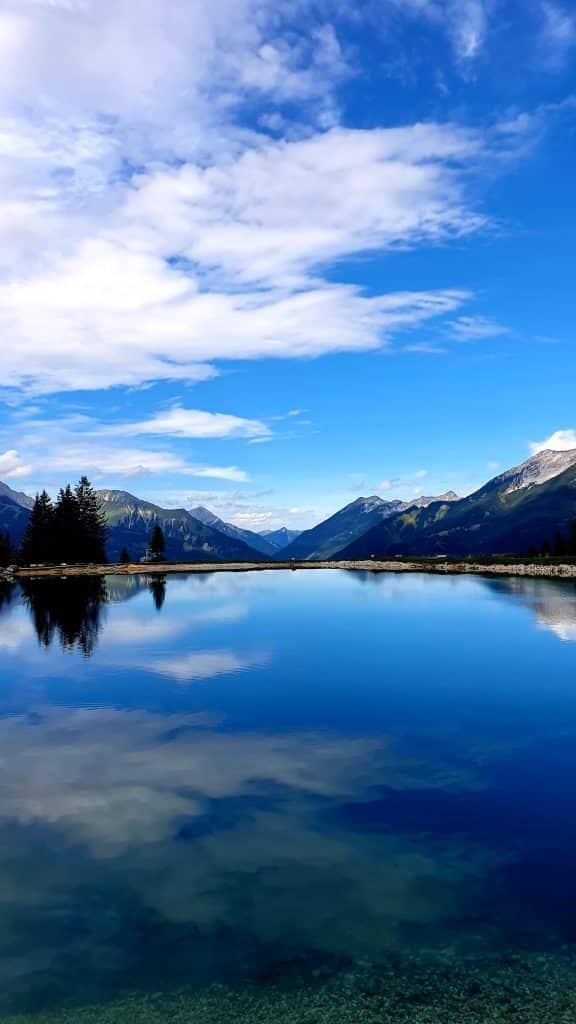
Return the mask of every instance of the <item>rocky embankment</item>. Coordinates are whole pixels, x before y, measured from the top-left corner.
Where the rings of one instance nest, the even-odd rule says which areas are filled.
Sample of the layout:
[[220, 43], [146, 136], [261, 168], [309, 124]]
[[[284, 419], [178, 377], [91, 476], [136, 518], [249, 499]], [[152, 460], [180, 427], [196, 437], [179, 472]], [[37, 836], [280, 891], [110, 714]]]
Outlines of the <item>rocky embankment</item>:
[[446, 562], [434, 559], [427, 561], [392, 561], [360, 560], [334, 561], [238, 562], [142, 563], [102, 565], [70, 565], [54, 567], [11, 568], [0, 571], [0, 579], [14, 580], [20, 577], [62, 577], [84, 575], [163, 574], [205, 572], [237, 572], [271, 570], [293, 570], [336, 569], [352, 571], [403, 573], [426, 573], [452, 575], [515, 576], [566, 579], [576, 578], [576, 563], [559, 564], [552, 562], [460, 562]]

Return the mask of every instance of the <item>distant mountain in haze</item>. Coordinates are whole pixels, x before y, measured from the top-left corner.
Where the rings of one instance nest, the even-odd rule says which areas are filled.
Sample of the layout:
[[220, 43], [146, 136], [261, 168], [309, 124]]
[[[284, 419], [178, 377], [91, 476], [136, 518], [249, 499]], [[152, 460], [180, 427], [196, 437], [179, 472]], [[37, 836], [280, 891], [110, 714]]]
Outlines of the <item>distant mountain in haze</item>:
[[396, 554], [415, 555], [447, 554], [461, 556], [480, 554], [512, 554], [525, 552], [531, 544], [539, 545], [544, 539], [553, 543], [556, 530], [567, 533], [576, 515], [576, 450], [564, 452], [543, 451], [491, 480], [473, 494], [456, 501], [436, 501], [422, 509], [414, 508], [399, 513], [377, 525], [338, 552], [338, 558], [361, 558]]
[[157, 523], [163, 528], [166, 544], [166, 556], [167, 560], [216, 561], [262, 561], [262, 553], [236, 538], [230, 537], [197, 519], [184, 509], [165, 509], [120, 490], [99, 490], [97, 493], [101, 501], [108, 528], [107, 553], [110, 561], [118, 560], [122, 547], [126, 547], [132, 559], [137, 560], [145, 554], [152, 528]]
[[320, 560], [329, 559], [343, 547], [359, 537], [387, 516], [397, 511], [403, 504], [399, 501], [386, 501], [376, 495], [368, 497], [360, 497], [313, 528], [303, 532], [283, 550], [282, 557], [303, 560]]
[[263, 531], [261, 534], [273, 547], [278, 552], [283, 551], [286, 547], [300, 536], [302, 531], [292, 530], [285, 527], [278, 528], [280, 529]]
[[[439, 499], [422, 496], [411, 501], [393, 500], [387, 501], [376, 495], [368, 497], [360, 497], [313, 528], [304, 532], [282, 552], [282, 557], [318, 561], [332, 558], [343, 548], [364, 535], [382, 522], [404, 510], [414, 507], [423, 507]], [[452, 490], [442, 496], [445, 502], [457, 501], [457, 496]]]
[[257, 551], [270, 557], [274, 556], [276, 548], [266, 537], [258, 533], [240, 528], [223, 520], [204, 506], [197, 506], [189, 510], [189, 514], [204, 524], [213, 528], [228, 536], [242, 541]]

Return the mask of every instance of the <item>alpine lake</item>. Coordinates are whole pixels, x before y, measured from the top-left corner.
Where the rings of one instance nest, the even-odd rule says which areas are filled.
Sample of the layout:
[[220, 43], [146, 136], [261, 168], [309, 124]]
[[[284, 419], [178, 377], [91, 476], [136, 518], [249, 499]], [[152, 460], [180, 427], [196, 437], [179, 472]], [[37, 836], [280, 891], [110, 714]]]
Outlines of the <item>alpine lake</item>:
[[439, 1024], [573, 1024], [576, 1020], [576, 589], [573, 583], [515, 577], [498, 579], [317, 570], [30, 579], [0, 587], [0, 1021], [4, 1024]]

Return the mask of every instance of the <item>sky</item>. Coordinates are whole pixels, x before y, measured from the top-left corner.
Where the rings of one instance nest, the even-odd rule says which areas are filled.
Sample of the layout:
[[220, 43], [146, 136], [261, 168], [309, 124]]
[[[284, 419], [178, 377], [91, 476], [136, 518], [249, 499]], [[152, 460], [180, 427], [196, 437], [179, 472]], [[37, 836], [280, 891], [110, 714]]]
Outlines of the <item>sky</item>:
[[0, 479], [25, 492], [52, 491], [87, 472], [96, 487], [118, 487], [167, 507], [203, 505], [246, 528], [308, 527], [361, 494], [403, 499], [452, 489], [464, 495], [541, 448], [576, 448], [574, 313], [576, 82], [576, 6], [553, 0], [163, 0], [0, 0]]

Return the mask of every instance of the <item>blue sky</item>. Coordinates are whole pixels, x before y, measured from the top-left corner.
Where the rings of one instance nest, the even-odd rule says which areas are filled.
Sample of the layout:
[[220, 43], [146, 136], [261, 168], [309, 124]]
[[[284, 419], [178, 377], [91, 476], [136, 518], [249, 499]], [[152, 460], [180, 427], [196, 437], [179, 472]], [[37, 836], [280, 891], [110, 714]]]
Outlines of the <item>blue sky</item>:
[[572, 4], [539, 0], [382, 0], [355, 5], [347, 0], [147, 0], [4, 0], [0, 3], [1, 297], [0, 479], [31, 493], [43, 485], [52, 491], [87, 471], [97, 486], [119, 487], [168, 506], [203, 504], [245, 527], [308, 526], [361, 493], [403, 498], [454, 489], [463, 494], [540, 447], [576, 447], [573, 252], [576, 230], [574, 186], [576, 11]]

